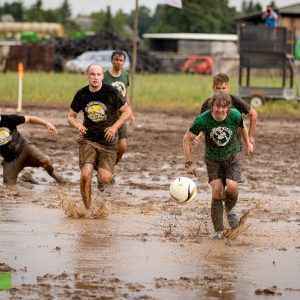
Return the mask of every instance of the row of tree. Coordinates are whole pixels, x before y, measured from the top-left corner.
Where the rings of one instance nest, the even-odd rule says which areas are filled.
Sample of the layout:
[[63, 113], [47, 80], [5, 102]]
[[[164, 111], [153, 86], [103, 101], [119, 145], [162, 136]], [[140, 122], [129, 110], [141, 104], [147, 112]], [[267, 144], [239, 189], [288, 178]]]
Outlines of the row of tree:
[[[139, 9], [139, 34], [146, 32], [186, 32], [197, 33], [201, 32], [212, 33], [233, 33], [236, 31], [234, 19], [240, 14], [256, 12], [262, 10], [261, 5], [251, 0], [246, 0], [242, 1], [242, 11], [238, 12], [235, 8], [229, 6], [228, 0], [212, 0], [208, 1], [196, 0], [182, 0], [183, 4], [183, 9], [178, 9], [165, 5], [158, 5], [153, 15], [148, 7], [141, 6]], [[61, 6], [56, 9], [44, 9], [42, 0], [36, 0], [36, 3], [26, 9], [20, 0], [9, 3], [5, 2], [0, 8], [0, 16], [7, 14], [12, 15], [15, 21], [24, 22], [58, 22], [63, 24], [66, 28], [68, 32], [79, 29], [71, 20], [71, 6], [68, 0], [62, 0]], [[108, 6], [106, 11], [93, 12], [90, 16], [93, 21], [93, 25], [91, 29], [96, 32], [100, 32], [107, 30], [114, 32], [120, 35], [126, 35], [126, 26], [133, 28], [134, 12], [127, 14], [120, 10], [114, 15], [112, 15]]]

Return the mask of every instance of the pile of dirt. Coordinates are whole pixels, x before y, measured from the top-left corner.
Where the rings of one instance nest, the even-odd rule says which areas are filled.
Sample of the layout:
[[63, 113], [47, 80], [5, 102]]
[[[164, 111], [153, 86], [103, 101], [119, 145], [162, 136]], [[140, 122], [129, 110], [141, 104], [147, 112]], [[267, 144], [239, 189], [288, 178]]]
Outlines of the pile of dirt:
[[[54, 60], [55, 64], [55, 71], [60, 71], [63, 69], [63, 65], [65, 61], [75, 58], [84, 52], [88, 51], [109, 50], [114, 49], [118, 49], [126, 51], [132, 62], [132, 42], [120, 39], [116, 34], [109, 32], [104, 32], [98, 34], [84, 37], [79, 40], [74, 40], [62, 38], [59, 38], [51, 42], [55, 45], [55, 56]], [[148, 72], [153, 73], [161, 71], [161, 62], [157, 59], [147, 51], [138, 48], [137, 59], [137, 72]]]

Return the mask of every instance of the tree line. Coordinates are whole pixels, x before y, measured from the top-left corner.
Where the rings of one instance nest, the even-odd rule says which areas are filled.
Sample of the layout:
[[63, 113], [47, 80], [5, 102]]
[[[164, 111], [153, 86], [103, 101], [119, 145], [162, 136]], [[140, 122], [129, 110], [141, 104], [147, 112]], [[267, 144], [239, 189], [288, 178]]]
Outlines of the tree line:
[[[139, 6], [139, 26], [138, 30], [140, 35], [146, 32], [162, 32], [169, 33], [182, 32], [199, 33], [203, 32], [208, 33], [236, 33], [235, 18], [241, 14], [256, 12], [262, 10], [261, 5], [251, 0], [244, 0], [241, 4], [241, 10], [239, 13], [235, 7], [229, 7], [229, 0], [211, 0], [207, 1], [199, 0], [182, 0], [184, 8], [180, 9], [165, 5], [158, 5], [153, 13], [150, 9], [144, 6]], [[0, 8], [0, 16], [10, 14], [17, 22], [58, 22], [65, 26], [66, 32], [70, 32], [80, 30], [78, 26], [72, 20], [72, 8], [69, 0], [63, 0], [60, 6], [55, 9], [43, 9], [43, 0], [38, 0], [31, 6], [25, 7], [21, 1], [5, 2]], [[112, 15], [109, 6], [107, 9], [91, 13], [89, 17], [92, 19], [92, 30], [96, 32], [110, 31], [122, 36], [128, 36], [133, 27], [134, 17], [134, 10], [127, 14], [121, 10]]]

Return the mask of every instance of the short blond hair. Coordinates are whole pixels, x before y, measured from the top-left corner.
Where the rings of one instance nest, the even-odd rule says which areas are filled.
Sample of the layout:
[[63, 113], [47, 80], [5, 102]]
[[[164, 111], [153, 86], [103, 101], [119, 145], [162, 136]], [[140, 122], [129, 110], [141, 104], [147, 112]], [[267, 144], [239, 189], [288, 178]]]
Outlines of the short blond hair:
[[229, 82], [229, 77], [224, 73], [220, 73], [216, 75], [213, 78], [213, 87], [215, 87], [223, 84], [224, 83], [228, 84]]

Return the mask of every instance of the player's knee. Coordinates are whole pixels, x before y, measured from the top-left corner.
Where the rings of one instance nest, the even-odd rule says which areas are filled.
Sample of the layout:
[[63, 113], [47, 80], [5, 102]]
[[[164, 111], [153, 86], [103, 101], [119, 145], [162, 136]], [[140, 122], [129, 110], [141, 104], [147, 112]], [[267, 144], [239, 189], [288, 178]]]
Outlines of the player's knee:
[[108, 184], [111, 183], [113, 176], [112, 174], [108, 173], [101, 173], [96, 176], [98, 176], [98, 180], [102, 183], [104, 184]]
[[45, 156], [43, 160], [41, 161], [42, 167], [46, 169], [47, 168], [52, 165], [50, 164], [52, 163], [50, 158], [49, 156]]
[[224, 197], [224, 188], [220, 186], [215, 186], [212, 191], [213, 198], [216, 199], [223, 199]]
[[80, 176], [82, 181], [87, 182], [91, 180], [92, 173], [88, 170], [83, 169], [82, 171], [81, 169], [81, 176]]
[[118, 153], [122, 153], [126, 152], [128, 147], [127, 142], [128, 141], [124, 138], [122, 139], [120, 139], [118, 145]]
[[227, 193], [231, 194], [233, 195], [238, 193], [238, 186], [237, 182], [230, 180], [226, 182], [227, 189]]

